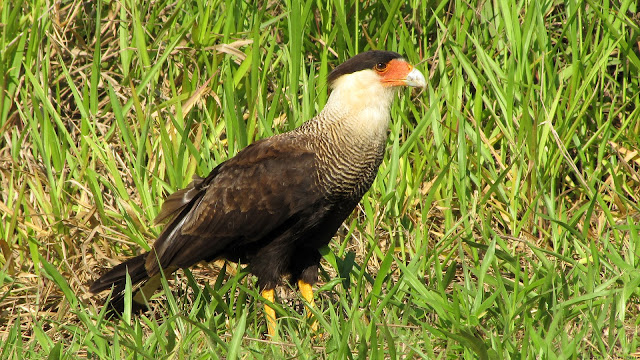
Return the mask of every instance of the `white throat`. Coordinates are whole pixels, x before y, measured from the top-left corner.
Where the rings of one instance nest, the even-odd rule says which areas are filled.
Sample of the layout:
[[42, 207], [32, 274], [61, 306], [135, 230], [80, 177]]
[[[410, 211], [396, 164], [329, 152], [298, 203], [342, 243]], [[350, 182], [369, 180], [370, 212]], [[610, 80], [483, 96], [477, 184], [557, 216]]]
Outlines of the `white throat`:
[[383, 86], [377, 74], [369, 69], [343, 76], [335, 81], [332, 92], [325, 107], [319, 116], [328, 119], [333, 119], [332, 125], [339, 127], [348, 137], [353, 137], [355, 142], [359, 139], [374, 139], [378, 141], [385, 141], [390, 119], [390, 108], [396, 93], [396, 88]]

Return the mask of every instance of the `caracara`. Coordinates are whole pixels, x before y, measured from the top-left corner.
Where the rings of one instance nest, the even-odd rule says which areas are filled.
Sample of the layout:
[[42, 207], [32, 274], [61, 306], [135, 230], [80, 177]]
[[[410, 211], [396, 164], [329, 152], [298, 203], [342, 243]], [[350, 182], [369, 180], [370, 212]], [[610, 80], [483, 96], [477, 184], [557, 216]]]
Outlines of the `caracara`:
[[[109, 271], [92, 284], [90, 291], [94, 293], [112, 288], [114, 292], [110, 305], [115, 311], [122, 311], [126, 272], [138, 291], [147, 288], [143, 283], [160, 277], [160, 270], [165, 274], [205, 261], [224, 259], [247, 264], [254, 275], [265, 299], [274, 302], [274, 289], [283, 276], [289, 275], [292, 282], [297, 282], [302, 295], [309, 304], [313, 304], [312, 286], [317, 280], [320, 258], [319, 249], [326, 245], [372, 184], [383, 158], [390, 118], [390, 107], [398, 89], [403, 86], [424, 87], [426, 83], [424, 75], [395, 52], [369, 51], [352, 58], [335, 68], [328, 77], [331, 93], [324, 109], [316, 116], [294, 130], [255, 142], [213, 169], [206, 178], [196, 177], [187, 187], [172, 194], [164, 202], [156, 222], [171, 219], [155, 242], [151, 251], [129, 259]], [[274, 310], [265, 304], [268, 334], [273, 336], [276, 331]], [[133, 300], [142, 306], [151, 294], [139, 291]]]

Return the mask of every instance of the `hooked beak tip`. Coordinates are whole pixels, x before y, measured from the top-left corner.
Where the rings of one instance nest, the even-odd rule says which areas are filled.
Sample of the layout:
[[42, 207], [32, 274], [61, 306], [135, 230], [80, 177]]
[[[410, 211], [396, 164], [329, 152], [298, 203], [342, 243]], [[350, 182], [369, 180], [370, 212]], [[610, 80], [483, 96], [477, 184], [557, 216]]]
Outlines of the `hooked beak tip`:
[[427, 87], [426, 86], [426, 80], [424, 76], [418, 69], [414, 67], [407, 75], [405, 81], [405, 82], [407, 86], [423, 88]]

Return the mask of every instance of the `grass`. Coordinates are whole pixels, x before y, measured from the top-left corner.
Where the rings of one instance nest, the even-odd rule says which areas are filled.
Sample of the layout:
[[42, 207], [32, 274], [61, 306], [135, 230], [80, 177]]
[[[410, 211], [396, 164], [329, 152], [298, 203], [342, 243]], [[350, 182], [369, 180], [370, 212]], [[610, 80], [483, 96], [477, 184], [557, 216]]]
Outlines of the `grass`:
[[[246, 2], [234, 0], [134, 2], [130, 1], [58, 2], [16, 0], [0, 3], [0, 227], [0, 358], [96, 358], [475, 358], [486, 359], [639, 357], [640, 261], [640, 10], [635, 1], [406, 1]], [[322, 337], [312, 337], [298, 293], [283, 285], [278, 293], [279, 338], [266, 341], [261, 299], [250, 274], [232, 264], [209, 265], [174, 274], [154, 301], [152, 313], [109, 321], [100, 307], [103, 297], [89, 294], [86, 286], [106, 269], [149, 245], [162, 229], [152, 225], [163, 198], [257, 139], [292, 129], [319, 111], [327, 100], [326, 75], [337, 64], [356, 53], [373, 48], [399, 51], [428, 75], [430, 86], [423, 92], [404, 92], [393, 106], [387, 154], [375, 184], [326, 250], [316, 298]]]

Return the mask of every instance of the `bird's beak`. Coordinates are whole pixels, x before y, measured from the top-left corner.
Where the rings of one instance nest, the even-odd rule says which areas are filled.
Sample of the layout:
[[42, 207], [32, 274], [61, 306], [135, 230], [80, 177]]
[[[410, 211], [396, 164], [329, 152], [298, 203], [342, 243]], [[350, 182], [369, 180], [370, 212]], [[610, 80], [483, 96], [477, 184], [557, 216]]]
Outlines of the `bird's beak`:
[[426, 80], [424, 76], [418, 69], [414, 67], [406, 76], [404, 82], [406, 86], [417, 87], [423, 88], [426, 87]]

